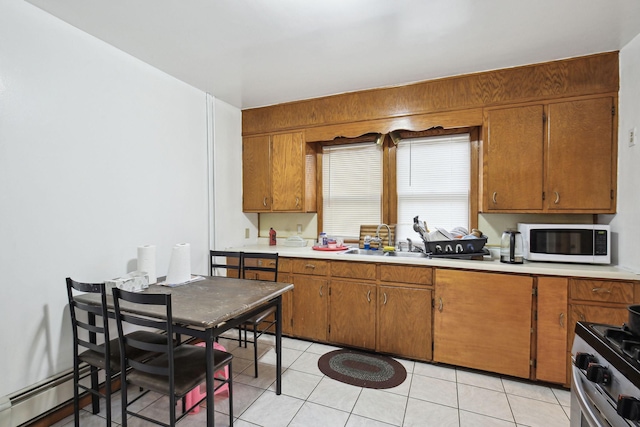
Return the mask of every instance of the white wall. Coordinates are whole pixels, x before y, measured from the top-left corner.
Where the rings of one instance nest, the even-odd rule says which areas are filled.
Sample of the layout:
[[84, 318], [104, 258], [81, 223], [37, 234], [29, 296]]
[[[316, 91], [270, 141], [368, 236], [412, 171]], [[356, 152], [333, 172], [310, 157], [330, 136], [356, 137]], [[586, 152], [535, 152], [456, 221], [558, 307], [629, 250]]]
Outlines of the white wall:
[[192, 272], [206, 273], [208, 240], [207, 129], [205, 94], [19, 0], [0, 0], [0, 288], [0, 335], [3, 347], [0, 356], [0, 396], [11, 393], [71, 367], [71, 338], [64, 279], [69, 276], [82, 281], [103, 281], [135, 269], [136, 246], [149, 243], [158, 245], [157, 275], [166, 274], [172, 244], [188, 241], [192, 247]]
[[[258, 226], [258, 214], [242, 213], [242, 141], [241, 110], [217, 99], [214, 105], [215, 114], [214, 127], [214, 163], [213, 167], [214, 181], [215, 224], [214, 242], [212, 242], [212, 249], [222, 250], [228, 248], [254, 244], [257, 242]], [[245, 238], [245, 229], [249, 229], [249, 238]]]
[[636, 135], [636, 145], [630, 148], [628, 144], [628, 133], [630, 129], [634, 128], [640, 129], [640, 73], [640, 35], [635, 38], [620, 51], [620, 80], [618, 130], [619, 139], [618, 154], [618, 200], [617, 213], [612, 219], [610, 224], [617, 240], [618, 251], [617, 264], [640, 274], [640, 140]]

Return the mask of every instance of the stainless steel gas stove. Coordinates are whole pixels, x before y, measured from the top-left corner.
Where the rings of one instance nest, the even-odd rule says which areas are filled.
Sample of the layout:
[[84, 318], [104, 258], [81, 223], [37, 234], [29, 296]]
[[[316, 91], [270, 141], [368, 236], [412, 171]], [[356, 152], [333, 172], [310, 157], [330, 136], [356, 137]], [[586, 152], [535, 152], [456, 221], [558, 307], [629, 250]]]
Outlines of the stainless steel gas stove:
[[571, 419], [571, 427], [599, 427], [640, 426], [640, 336], [632, 334], [625, 325], [617, 326], [580, 322], [576, 325], [574, 342], [572, 350]]

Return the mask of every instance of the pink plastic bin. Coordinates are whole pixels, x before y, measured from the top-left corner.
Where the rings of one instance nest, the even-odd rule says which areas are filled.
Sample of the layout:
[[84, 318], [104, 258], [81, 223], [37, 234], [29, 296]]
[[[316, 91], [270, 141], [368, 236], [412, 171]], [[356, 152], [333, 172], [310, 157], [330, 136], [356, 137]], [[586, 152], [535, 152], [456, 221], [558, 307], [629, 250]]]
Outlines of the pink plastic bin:
[[[206, 390], [203, 383], [189, 392], [185, 397], [186, 401], [185, 403], [187, 408], [194, 404], [196, 402], [203, 398], [206, 394]], [[228, 365], [223, 369], [225, 370], [215, 371], [214, 377], [227, 379], [229, 375], [228, 369]], [[223, 393], [224, 392], [228, 392], [228, 384], [226, 384], [217, 390], [216, 389], [215, 394]], [[214, 341], [214, 349], [222, 351], [226, 351], [224, 347], [218, 343]], [[200, 410], [200, 406], [196, 406], [189, 414], [197, 414]], [[206, 343], [201, 342], [195, 345], [204, 347]]]

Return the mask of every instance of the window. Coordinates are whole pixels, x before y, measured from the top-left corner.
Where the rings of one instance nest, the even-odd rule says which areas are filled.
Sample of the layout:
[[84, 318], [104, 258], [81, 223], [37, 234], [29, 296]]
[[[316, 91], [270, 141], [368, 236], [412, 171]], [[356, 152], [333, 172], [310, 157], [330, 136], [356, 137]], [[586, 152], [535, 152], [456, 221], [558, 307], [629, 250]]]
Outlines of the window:
[[398, 213], [397, 236], [399, 241], [409, 238], [421, 240], [413, 229], [413, 217], [418, 216], [421, 221], [425, 221], [432, 232], [437, 227], [449, 230], [457, 226], [469, 227], [470, 161], [470, 141], [469, 134], [463, 134], [399, 140], [396, 153], [396, 169]]
[[341, 237], [348, 239], [359, 239], [360, 224], [379, 224], [381, 220], [382, 176], [382, 148], [373, 143], [327, 146], [323, 147], [322, 170], [323, 190], [323, 223], [322, 230], [330, 236]]

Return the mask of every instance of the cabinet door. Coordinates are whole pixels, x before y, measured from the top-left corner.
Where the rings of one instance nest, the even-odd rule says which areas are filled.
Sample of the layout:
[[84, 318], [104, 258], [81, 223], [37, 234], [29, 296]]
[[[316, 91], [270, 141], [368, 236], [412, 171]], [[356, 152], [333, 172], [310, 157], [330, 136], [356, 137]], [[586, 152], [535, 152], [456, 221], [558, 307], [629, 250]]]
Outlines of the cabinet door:
[[537, 287], [537, 348], [536, 379], [554, 383], [565, 384], [567, 379], [566, 362], [568, 323], [568, 279], [560, 277], [539, 277]]
[[520, 107], [491, 110], [487, 113], [487, 132], [484, 155], [485, 187], [483, 198], [485, 210], [542, 210], [543, 176], [543, 105], [537, 105]]
[[437, 269], [436, 274], [434, 322], [434, 361], [526, 378], [530, 378], [531, 342], [531, 314], [533, 281], [532, 277], [502, 274], [469, 272]]
[[409, 288], [381, 285], [379, 290], [378, 305], [378, 351], [421, 360], [432, 360], [432, 316], [431, 309], [432, 291], [428, 289]]
[[328, 281], [323, 278], [304, 276], [293, 276], [294, 287], [293, 296], [293, 334], [296, 336], [313, 340], [327, 341], [327, 311]]
[[333, 343], [374, 350], [375, 346], [376, 302], [376, 284], [371, 284], [336, 280], [332, 280], [330, 284], [330, 298], [329, 302], [330, 318], [329, 340]]
[[277, 134], [272, 136], [272, 167], [271, 176], [273, 201], [272, 206], [273, 211], [304, 211], [305, 169], [305, 154], [302, 133], [291, 133], [289, 134]]
[[270, 166], [271, 164], [269, 136], [260, 136], [258, 137], [248, 137], [243, 139], [243, 148], [242, 152], [243, 166], [243, 211], [251, 211], [255, 212], [271, 210], [271, 193]]
[[549, 104], [548, 140], [547, 144], [547, 188], [546, 201], [547, 209], [560, 210], [611, 211], [613, 204], [613, 166], [612, 161], [615, 151], [613, 136], [613, 97], [602, 98]]

